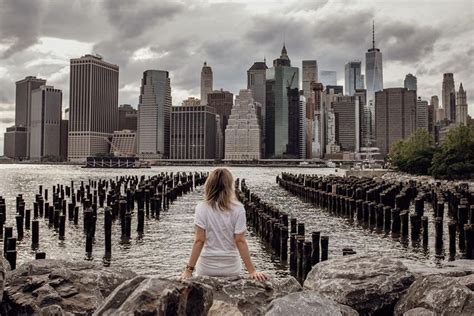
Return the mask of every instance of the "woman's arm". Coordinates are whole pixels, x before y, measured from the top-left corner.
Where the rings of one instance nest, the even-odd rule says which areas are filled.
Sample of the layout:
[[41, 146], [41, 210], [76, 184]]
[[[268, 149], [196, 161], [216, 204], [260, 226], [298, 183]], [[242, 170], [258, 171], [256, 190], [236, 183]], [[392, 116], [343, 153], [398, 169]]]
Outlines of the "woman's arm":
[[[195, 226], [195, 237], [191, 253], [190, 258], [188, 262], [188, 266], [194, 268], [204, 245], [205, 239], [206, 239], [205, 230], [200, 227], [196, 225]], [[181, 278], [184, 279], [188, 278], [192, 276], [192, 271], [187, 268], [186, 268], [184, 272], [182, 273]]]
[[252, 278], [261, 281], [263, 281], [267, 279], [266, 275], [260, 272], [256, 271], [256, 270], [251, 260], [248, 247], [245, 236], [245, 232], [243, 233], [234, 235], [235, 242], [238, 249], [241, 257], [244, 262], [245, 265], [247, 270]]

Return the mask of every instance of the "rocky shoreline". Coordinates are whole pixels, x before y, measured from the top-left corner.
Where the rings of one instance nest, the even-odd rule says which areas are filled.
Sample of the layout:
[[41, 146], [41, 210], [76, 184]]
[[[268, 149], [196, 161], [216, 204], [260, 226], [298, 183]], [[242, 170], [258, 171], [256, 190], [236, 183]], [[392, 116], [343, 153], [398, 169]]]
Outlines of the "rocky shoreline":
[[445, 315], [474, 315], [474, 265], [469, 260], [460, 260], [440, 268], [406, 264], [400, 260], [384, 257], [346, 256], [318, 263], [312, 270], [302, 286], [292, 277], [271, 280], [262, 283], [244, 277], [224, 278], [196, 277], [184, 282], [177, 281], [176, 278], [158, 278], [138, 276], [134, 272], [121, 269], [100, 267], [88, 262], [69, 262], [61, 260], [37, 260], [26, 263], [11, 272], [6, 261], [1, 262], [0, 288], [3, 292], [0, 311], [2, 315], [130, 315], [278, 315]]

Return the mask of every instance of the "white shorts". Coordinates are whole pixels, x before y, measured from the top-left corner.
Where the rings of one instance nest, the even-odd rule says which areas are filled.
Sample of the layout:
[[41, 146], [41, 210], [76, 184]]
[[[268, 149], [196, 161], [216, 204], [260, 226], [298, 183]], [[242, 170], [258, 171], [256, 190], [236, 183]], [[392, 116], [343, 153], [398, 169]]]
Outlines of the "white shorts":
[[232, 256], [200, 256], [197, 262], [196, 267], [196, 275], [201, 276], [234, 276], [239, 275], [242, 271], [242, 267], [240, 257]]

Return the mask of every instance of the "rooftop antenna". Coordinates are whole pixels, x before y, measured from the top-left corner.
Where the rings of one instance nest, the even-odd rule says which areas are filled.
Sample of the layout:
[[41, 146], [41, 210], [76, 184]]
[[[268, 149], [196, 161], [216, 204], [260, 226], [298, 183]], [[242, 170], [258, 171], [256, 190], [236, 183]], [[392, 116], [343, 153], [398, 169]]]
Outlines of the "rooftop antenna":
[[374, 19], [373, 22], [373, 35], [372, 33], [373, 37], [372, 35], [373, 39], [372, 37], [373, 48], [375, 51], [375, 28]]

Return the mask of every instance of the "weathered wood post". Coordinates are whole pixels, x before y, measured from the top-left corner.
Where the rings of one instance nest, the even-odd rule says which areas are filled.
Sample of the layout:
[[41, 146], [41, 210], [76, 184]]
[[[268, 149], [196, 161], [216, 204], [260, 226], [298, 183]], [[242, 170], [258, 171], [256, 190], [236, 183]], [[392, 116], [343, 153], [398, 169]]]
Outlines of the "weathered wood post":
[[449, 244], [449, 259], [450, 261], [455, 260], [456, 252], [456, 229], [457, 223], [454, 221], [449, 221], [448, 224]]
[[112, 216], [111, 209], [110, 207], [106, 207], [104, 211], [104, 238], [105, 252], [104, 259], [106, 260], [110, 260], [112, 252], [112, 245], [111, 241], [112, 229]]
[[319, 263], [320, 259], [320, 232], [315, 232], [312, 232], [312, 253], [311, 258], [312, 256], [312, 264], [313, 266], [318, 263]]
[[325, 261], [328, 260], [328, 247], [329, 237], [327, 236], [321, 236], [320, 243], [321, 241], [321, 261]]

